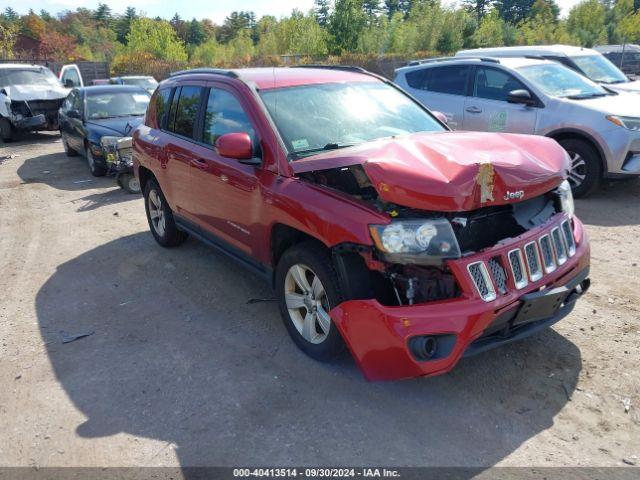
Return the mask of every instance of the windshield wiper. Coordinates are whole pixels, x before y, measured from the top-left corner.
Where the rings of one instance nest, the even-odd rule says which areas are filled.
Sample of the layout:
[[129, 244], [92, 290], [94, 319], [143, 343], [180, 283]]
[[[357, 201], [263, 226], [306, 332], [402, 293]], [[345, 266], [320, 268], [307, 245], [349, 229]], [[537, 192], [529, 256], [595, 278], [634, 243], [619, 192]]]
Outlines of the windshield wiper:
[[568, 99], [577, 100], [588, 99], [592, 98], [601, 97], [609, 95], [608, 93], [592, 93], [590, 94], [586, 94], [570, 95], [563, 97]]
[[302, 155], [314, 153], [323, 151], [334, 150], [350, 147], [357, 144], [347, 144], [331, 143], [327, 143], [325, 146], [303, 150], [297, 151], [293, 153], [296, 155]]

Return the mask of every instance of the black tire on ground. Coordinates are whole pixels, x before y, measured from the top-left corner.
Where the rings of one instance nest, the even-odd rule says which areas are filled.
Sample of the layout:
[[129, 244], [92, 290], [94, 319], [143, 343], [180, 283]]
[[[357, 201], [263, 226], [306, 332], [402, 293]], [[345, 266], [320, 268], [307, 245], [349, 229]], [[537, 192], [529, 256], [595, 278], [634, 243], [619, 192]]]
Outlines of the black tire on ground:
[[4, 118], [0, 118], [0, 138], [6, 143], [10, 142], [14, 140], [14, 132], [12, 127], [8, 119]]
[[141, 192], [140, 185], [137, 178], [135, 177], [133, 173], [123, 173], [118, 175], [117, 180], [118, 185], [127, 192], [132, 194], [136, 194]]
[[[187, 239], [188, 235], [185, 231], [179, 230], [175, 222], [172, 211], [167, 202], [156, 180], [152, 178], [146, 182], [144, 192], [145, 209], [150, 230], [156, 241], [163, 247], [174, 247], [180, 245]], [[162, 230], [159, 228], [152, 217], [150, 209], [150, 197], [153, 197], [156, 201], [159, 200], [159, 209], [162, 213], [162, 218], [164, 221]]]
[[569, 179], [574, 197], [578, 198], [588, 196], [596, 190], [601, 182], [603, 171], [601, 159], [599, 154], [590, 144], [583, 140], [574, 138], [575, 139], [567, 139], [559, 141], [560, 145], [568, 152], [572, 160], [578, 155], [582, 161], [579, 160], [579, 167], [574, 171], [585, 178], [580, 183], [575, 182], [577, 177], [570, 175]]
[[106, 166], [100, 164], [93, 156], [91, 152], [91, 148], [87, 145], [86, 152], [86, 157], [89, 168], [92, 175], [96, 177], [100, 177], [105, 176], [108, 170]]
[[77, 156], [78, 152], [70, 147], [69, 148], [68, 142], [65, 136], [61, 132], [61, 138], [63, 145], [64, 150], [67, 156], [72, 157]]
[[344, 300], [340, 290], [338, 276], [329, 253], [324, 246], [313, 241], [309, 241], [294, 246], [285, 251], [277, 265], [275, 282], [276, 294], [280, 312], [286, 328], [295, 344], [306, 354], [316, 360], [326, 362], [335, 358], [345, 350], [345, 344], [337, 327], [331, 322], [329, 332], [321, 343], [313, 343], [304, 338], [294, 324], [285, 300], [285, 281], [290, 268], [296, 265], [303, 265], [307, 267], [318, 277], [326, 293], [329, 310]]

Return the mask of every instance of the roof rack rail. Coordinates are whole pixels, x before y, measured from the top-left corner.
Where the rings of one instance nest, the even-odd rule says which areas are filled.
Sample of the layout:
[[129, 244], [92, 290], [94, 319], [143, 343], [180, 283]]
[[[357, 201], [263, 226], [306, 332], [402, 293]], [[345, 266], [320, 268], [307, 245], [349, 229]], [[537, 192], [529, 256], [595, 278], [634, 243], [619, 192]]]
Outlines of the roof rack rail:
[[233, 78], [238, 78], [238, 74], [231, 70], [216, 68], [208, 68], [197, 68], [178, 71], [170, 73], [169, 77], [174, 77], [189, 74], [196, 74], [200, 73], [205, 74], [214, 74], [227, 76]]
[[303, 64], [299, 65], [292, 65], [291, 68], [311, 68], [328, 69], [337, 70], [350, 71], [362, 73], [370, 73], [365, 69], [359, 66], [345, 65], [338, 65], [316, 64]]
[[500, 63], [500, 60], [498, 58], [490, 57], [484, 57], [480, 56], [476, 57], [468, 56], [451, 56], [447, 57], [440, 57], [417, 60], [414, 60], [407, 63], [407, 66], [414, 66], [429, 63], [441, 62], [455, 60], [479, 60], [483, 62], [496, 63]]

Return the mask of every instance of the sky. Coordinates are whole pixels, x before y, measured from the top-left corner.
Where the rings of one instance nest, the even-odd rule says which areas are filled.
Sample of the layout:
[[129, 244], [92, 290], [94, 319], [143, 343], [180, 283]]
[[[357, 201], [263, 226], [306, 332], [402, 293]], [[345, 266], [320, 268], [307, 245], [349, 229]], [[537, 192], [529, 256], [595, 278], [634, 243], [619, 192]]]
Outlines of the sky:
[[[184, 19], [190, 19], [194, 17], [199, 19], [208, 18], [219, 24], [223, 22], [225, 17], [232, 11], [249, 10], [254, 11], [258, 17], [268, 14], [278, 17], [288, 15], [294, 7], [306, 12], [313, 7], [313, 0], [177, 0], [103, 0], [103, 3], [107, 3], [114, 13], [122, 13], [127, 6], [132, 5], [139, 11], [151, 17], [159, 16], [169, 20], [176, 12]], [[95, 8], [100, 1], [96, 0], [81, 1], [75, 0], [21, 0], [17, 2], [13, 0], [0, 0], [0, 11], [10, 6], [20, 13], [25, 14], [30, 8], [37, 12], [44, 9], [52, 13], [56, 13], [69, 9], [73, 10], [79, 6], [90, 8]], [[573, 5], [577, 4], [581, 0], [556, 0], [565, 16]]]

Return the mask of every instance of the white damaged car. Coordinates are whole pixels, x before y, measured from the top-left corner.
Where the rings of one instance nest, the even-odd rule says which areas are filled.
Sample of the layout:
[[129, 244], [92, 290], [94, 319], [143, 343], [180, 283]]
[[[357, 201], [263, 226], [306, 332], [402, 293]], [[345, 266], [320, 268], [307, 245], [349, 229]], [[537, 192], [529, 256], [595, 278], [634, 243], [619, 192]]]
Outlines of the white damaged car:
[[11, 141], [18, 131], [58, 130], [58, 111], [62, 103], [69, 93], [69, 89], [63, 87], [61, 83], [51, 70], [43, 66], [23, 64], [0, 64], [0, 138], [4, 141]]

